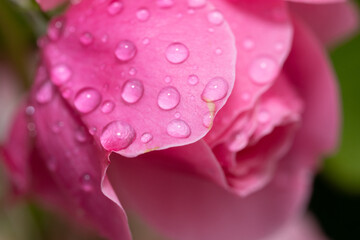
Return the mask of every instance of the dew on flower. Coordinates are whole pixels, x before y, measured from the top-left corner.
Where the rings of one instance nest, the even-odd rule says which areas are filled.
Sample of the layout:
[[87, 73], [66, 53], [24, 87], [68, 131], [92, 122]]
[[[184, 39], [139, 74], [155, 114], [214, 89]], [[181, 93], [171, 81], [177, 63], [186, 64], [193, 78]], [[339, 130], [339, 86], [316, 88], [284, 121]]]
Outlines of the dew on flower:
[[123, 8], [123, 3], [121, 1], [117, 0], [114, 0], [116, 1], [112, 1], [108, 6], [107, 11], [110, 15], [115, 15], [119, 13]]
[[50, 81], [46, 81], [41, 85], [36, 94], [36, 101], [41, 104], [44, 104], [49, 102], [52, 100], [54, 93], [54, 89], [52, 84]]
[[132, 126], [125, 122], [121, 121], [114, 121], [110, 123], [103, 129], [100, 139], [100, 141], [105, 150], [112, 151], [118, 151], [126, 148], [135, 140], [136, 134], [135, 130], [132, 127]]
[[169, 76], [166, 76], [164, 79], [164, 80], [166, 83], [170, 83], [172, 80], [173, 79]]
[[216, 10], [209, 12], [207, 18], [208, 16], [208, 20], [211, 24], [218, 25], [222, 24], [224, 20], [224, 18], [221, 12]]
[[52, 124], [51, 129], [53, 133], [59, 133], [64, 126], [64, 122], [60, 121], [56, 121], [56, 122]]
[[146, 143], [150, 142], [153, 138], [152, 134], [148, 133], [143, 133], [145, 134], [142, 134], [141, 138], [141, 142]]
[[249, 38], [248, 38], [243, 41], [243, 45], [244, 49], [248, 51], [252, 50], [255, 46], [255, 44], [253, 40]]
[[171, 136], [177, 138], [186, 138], [190, 136], [191, 132], [191, 130], [189, 126], [185, 121], [178, 119], [173, 119], [167, 126], [167, 133]]
[[121, 96], [123, 100], [127, 103], [131, 103], [129, 104], [135, 103], [140, 100], [140, 99], [143, 95], [144, 89], [143, 85], [141, 81], [136, 79], [131, 79], [127, 81], [126, 81], [122, 89]]
[[80, 112], [85, 114], [91, 112], [96, 109], [99, 105], [101, 101], [101, 97], [100, 93], [96, 90], [92, 88], [84, 88], [77, 93], [75, 97], [74, 104], [75, 108]]
[[115, 51], [115, 56], [121, 61], [128, 61], [134, 58], [136, 54], [137, 50], [137, 49], [134, 43], [128, 40], [123, 40], [119, 42]]
[[166, 58], [170, 63], [177, 64], [184, 62], [189, 56], [189, 51], [187, 47], [184, 44], [177, 42], [170, 44], [167, 48], [165, 53], [166, 57]]
[[156, 4], [161, 8], [169, 8], [173, 6], [174, 4], [174, 0], [156, 0]]
[[111, 101], [106, 101], [102, 104], [101, 111], [104, 113], [108, 113], [112, 112], [115, 106], [115, 104]]
[[212, 126], [214, 118], [214, 112], [208, 112], [204, 114], [203, 119], [203, 124], [206, 128], [210, 128]]
[[51, 79], [55, 85], [61, 85], [68, 81], [70, 78], [72, 74], [72, 73], [68, 66], [64, 64], [58, 64], [51, 69]]
[[194, 75], [190, 75], [188, 78], [188, 82], [190, 85], [194, 85], [193, 86], [198, 84], [199, 82], [199, 78], [198, 76], [193, 74]]
[[150, 14], [149, 10], [145, 8], [142, 8], [138, 10], [137, 9], [136, 16], [139, 21], [147, 21], [149, 19], [150, 15]]
[[229, 87], [228, 84], [223, 78], [219, 77], [215, 77], [208, 82], [203, 91], [201, 96], [204, 101], [207, 102], [212, 102], [220, 100], [226, 96]]
[[72, 94], [72, 90], [69, 88], [65, 88], [61, 90], [61, 94], [63, 98], [68, 99], [70, 98]]
[[179, 119], [181, 116], [182, 115], [178, 112], [176, 112], [174, 116], [175, 118]]
[[34, 115], [35, 111], [35, 107], [30, 105], [31, 106], [27, 106], [25, 110], [26, 115], [30, 116]]
[[129, 73], [129, 75], [133, 76], [136, 75], [137, 72], [135, 68], [130, 68]]
[[142, 41], [143, 46], [144, 45], [148, 45], [150, 42], [149, 38], [144, 38]]
[[47, 32], [49, 39], [54, 41], [59, 39], [61, 35], [64, 28], [65, 22], [63, 18], [59, 18], [51, 22]]
[[166, 110], [170, 110], [174, 108], [179, 104], [180, 100], [180, 94], [176, 88], [172, 87], [164, 87], [160, 92], [157, 99], [158, 105], [161, 109]]
[[192, 8], [200, 8], [205, 6], [207, 1], [208, 0], [188, 0], [188, 6]]
[[75, 138], [78, 142], [83, 143], [88, 141], [89, 140], [88, 135], [88, 134], [84, 128], [82, 127], [78, 128], [75, 132]]
[[254, 83], [259, 84], [264, 84], [268, 83], [273, 80], [276, 77], [277, 73], [277, 66], [276, 62], [272, 59], [268, 57], [262, 57], [255, 59], [250, 66], [249, 70], [249, 74]]
[[79, 41], [80, 39], [81, 44], [83, 44], [85, 46], [90, 45], [93, 41], [93, 37], [90, 33], [86, 32], [81, 35]]
[[80, 179], [81, 187], [83, 191], [88, 192], [92, 191], [93, 189], [92, 178], [90, 174], [86, 173], [87, 174], [82, 175]]

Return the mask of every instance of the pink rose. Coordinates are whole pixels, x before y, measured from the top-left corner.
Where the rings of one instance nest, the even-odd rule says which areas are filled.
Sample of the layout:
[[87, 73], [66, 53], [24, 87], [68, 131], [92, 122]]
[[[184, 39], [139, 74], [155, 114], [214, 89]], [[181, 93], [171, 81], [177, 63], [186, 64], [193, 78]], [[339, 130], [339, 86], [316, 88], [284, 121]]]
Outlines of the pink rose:
[[[316, 6], [279, 0], [196, 0], [118, 1], [84, 0], [69, 7], [64, 15], [52, 20], [47, 35], [40, 42], [42, 60], [29, 99], [19, 111], [8, 141], [4, 147], [6, 162], [15, 191], [20, 194], [31, 194], [43, 203], [59, 209], [65, 214], [93, 227], [109, 239], [131, 239], [125, 212], [120, 202], [130, 211], [136, 212], [154, 228], [172, 239], [201, 240], [263, 239], [278, 231], [284, 225], [303, 211], [309, 195], [311, 180], [322, 156], [331, 153], [336, 145], [339, 127], [339, 109], [337, 88], [334, 76], [323, 49], [323, 44], [332, 44], [356, 28], [357, 22], [355, 11], [349, 3], [339, 1], [307, 0], [295, 2], [324, 3]], [[324, 23], [332, 28], [325, 30]]]

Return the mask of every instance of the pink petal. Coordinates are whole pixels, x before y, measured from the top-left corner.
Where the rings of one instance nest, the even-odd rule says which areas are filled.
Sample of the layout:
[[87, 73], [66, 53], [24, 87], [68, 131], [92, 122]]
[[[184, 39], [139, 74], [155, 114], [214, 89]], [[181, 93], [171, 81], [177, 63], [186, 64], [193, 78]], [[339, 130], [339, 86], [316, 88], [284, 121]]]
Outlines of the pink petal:
[[[40, 67], [32, 93], [30, 101], [35, 110], [33, 117], [36, 127], [36, 147], [40, 153], [42, 158], [45, 163], [50, 174], [44, 173], [50, 175], [58, 187], [59, 191], [58, 198], [64, 197], [68, 204], [68, 208], [73, 210], [73, 218], [77, 218], [81, 221], [85, 222], [96, 229], [103, 235], [110, 239], [131, 239], [130, 233], [128, 228], [126, 215], [111, 187], [105, 175], [106, 169], [109, 164], [107, 154], [98, 146], [94, 143], [92, 138], [75, 113], [67, 106], [65, 101], [61, 97], [59, 93], [48, 88], [45, 91], [43, 87], [50, 83], [43, 67]], [[43, 174], [39, 172], [36, 174]]]
[[[161, 151], [166, 155], [153, 158], [151, 153], [142, 155], [135, 159], [127, 159], [117, 155], [112, 155], [113, 162], [109, 170], [109, 176], [121, 200], [126, 202], [128, 206], [145, 219], [154, 228], [174, 240], [186, 239], [191, 240], [217, 240], [221, 239], [232, 240], [245, 239], [249, 240], [258, 239], [275, 230], [302, 207], [303, 201], [307, 194], [309, 176], [301, 166], [292, 166], [292, 161], [281, 161], [280, 168], [276, 171], [275, 178], [263, 189], [245, 198], [240, 198], [236, 195], [232, 194], [216, 184], [191, 173], [182, 171], [176, 166], [172, 166], [168, 163], [175, 160], [167, 157], [165, 151]], [[178, 154], [175, 162], [187, 161], [188, 155], [185, 150], [183, 154]]]
[[[308, 157], [301, 160], [313, 165], [318, 158], [323, 154], [328, 154], [332, 152], [336, 146], [338, 141], [340, 126], [340, 112], [338, 88], [334, 74], [325, 54], [324, 51], [317, 40], [299, 21], [295, 21], [295, 25], [296, 29], [292, 51], [285, 65], [284, 69], [289, 79], [291, 80], [304, 102], [304, 113], [302, 119], [302, 127], [293, 145], [299, 148], [306, 149]], [[299, 149], [299, 154], [303, 154]]]
[[289, 5], [292, 12], [294, 13], [302, 19], [320, 40], [322, 42], [328, 45], [333, 45], [339, 42], [353, 33], [358, 29], [358, 21], [359, 23], [357, 7], [350, 1], [345, 1], [347, 2], [340, 3], [317, 5], [300, 4], [296, 3]]
[[48, 31], [49, 42], [43, 49], [48, 69], [52, 72], [52, 80], [63, 93], [69, 104], [76, 109], [89, 129], [97, 129], [93, 133], [96, 139], [107, 151], [113, 151], [129, 157], [153, 150], [188, 144], [197, 141], [209, 131], [208, 127], [203, 125], [203, 117], [208, 111], [217, 112], [225, 103], [233, 88], [236, 52], [233, 34], [223, 16], [213, 12], [213, 5], [209, 2], [202, 8], [189, 9], [187, 1], [179, 1], [170, 6], [165, 7], [156, 2], [141, 0], [106, 1], [102, 3], [86, 0], [69, 8], [65, 16], [54, 21]]
[[236, 118], [253, 106], [261, 94], [271, 87], [277, 77], [290, 50], [292, 38], [292, 26], [285, 3], [281, 0], [243, 1], [233, 1], [233, 4], [228, 1], [216, 0], [219, 9], [223, 12], [236, 36], [236, 44], [238, 52], [236, 70], [236, 80], [232, 94], [224, 107], [215, 118], [214, 127], [210, 133], [210, 138], [217, 139]]
[[348, 0], [287, 0], [285, 1], [294, 2], [308, 3], [313, 4], [326, 4], [331, 3], [344, 2]]
[[321, 231], [318, 225], [315, 221], [311, 216], [307, 216], [303, 217], [300, 217], [296, 218], [291, 221], [290, 221], [278, 231], [270, 237], [261, 240], [290, 240], [288, 239], [295, 240], [325, 240], [327, 239]]
[[37, 4], [38, 3], [42, 10], [46, 11], [51, 10], [68, 1], [66, 0], [36, 0]]

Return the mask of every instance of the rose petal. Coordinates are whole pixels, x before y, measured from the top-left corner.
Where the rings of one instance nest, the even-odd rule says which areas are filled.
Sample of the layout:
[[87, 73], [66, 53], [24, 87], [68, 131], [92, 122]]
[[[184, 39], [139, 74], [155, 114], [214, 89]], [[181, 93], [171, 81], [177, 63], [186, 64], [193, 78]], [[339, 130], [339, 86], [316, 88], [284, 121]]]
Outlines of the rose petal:
[[302, 119], [302, 127], [293, 145], [307, 150], [310, 157], [305, 158], [301, 161], [306, 161], [313, 166], [316, 160], [323, 154], [332, 152], [337, 144], [340, 127], [340, 113], [338, 88], [334, 74], [325, 54], [317, 39], [297, 20], [294, 20], [296, 29], [292, 51], [285, 65], [285, 72], [297, 90], [304, 103], [304, 113]]
[[313, 31], [315, 35], [319, 38], [321, 42], [331, 46], [334, 45], [358, 30], [358, 21], [359, 23], [357, 7], [350, 1], [345, 1], [347, 2], [339, 3], [320, 5], [312, 5], [296, 3], [292, 4], [289, 4], [290, 10], [302, 19]]
[[[51, 40], [43, 49], [48, 69], [52, 72], [52, 80], [63, 92], [70, 105], [80, 113], [83, 120], [89, 129], [98, 129], [94, 135], [107, 151], [113, 151], [129, 157], [153, 150], [182, 145], [197, 141], [209, 131], [208, 127], [203, 125], [203, 115], [209, 111], [216, 112], [224, 105], [233, 88], [236, 51], [233, 35], [227, 23], [218, 15], [211, 15], [213, 7], [209, 1], [203, 8], [189, 9], [187, 1], [179, 1], [168, 7], [160, 6], [154, 2], [125, 0], [120, 2], [107, 1], [101, 4], [89, 0], [85, 0], [69, 9], [63, 18], [52, 24], [48, 32]], [[118, 6], [118, 10], [114, 11], [114, 6]]]
[[230, 4], [228, 1], [216, 0], [216, 5], [224, 14], [236, 36], [236, 44], [238, 52], [236, 70], [236, 80], [232, 94], [224, 107], [215, 118], [214, 127], [211, 132], [212, 139], [218, 139], [230, 124], [245, 111], [253, 107], [258, 98], [274, 83], [290, 50], [292, 38], [292, 26], [285, 3], [281, 0], [243, 1], [234, 1]]
[[[207, 180], [188, 172], [183, 172], [176, 167], [169, 164], [173, 159], [165, 155], [152, 158], [151, 153], [142, 155], [135, 159], [127, 159], [117, 155], [112, 155], [113, 163], [109, 169], [109, 177], [121, 199], [125, 202], [149, 223], [154, 228], [172, 239], [203, 240], [215, 240], [222, 239], [233, 240], [241, 238], [249, 240], [258, 239], [275, 230], [289, 217], [297, 212], [307, 194], [309, 176], [301, 166], [292, 166], [293, 162], [281, 161], [281, 166], [276, 172], [275, 177], [265, 188], [245, 198], [240, 198], [236, 195], [231, 193]], [[177, 154], [177, 162], [186, 161], [187, 155]]]
[[46, 11], [51, 10], [68, 1], [66, 0], [36, 0], [37, 4], [38, 3], [42, 10]]
[[344, 2], [347, 0], [287, 0], [285, 1], [296, 2], [304, 3], [319, 4], [326, 4], [331, 3]]

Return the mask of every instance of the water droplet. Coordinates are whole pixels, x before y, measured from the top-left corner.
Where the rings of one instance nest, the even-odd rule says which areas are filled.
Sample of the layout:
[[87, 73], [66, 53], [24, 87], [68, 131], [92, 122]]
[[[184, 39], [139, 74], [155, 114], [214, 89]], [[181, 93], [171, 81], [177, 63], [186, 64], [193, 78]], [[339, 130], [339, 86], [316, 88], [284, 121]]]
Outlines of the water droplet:
[[187, 47], [184, 44], [176, 42], [171, 44], [167, 47], [165, 55], [166, 55], [166, 58], [170, 63], [177, 64], [184, 62], [189, 56], [189, 51]]
[[150, 42], [149, 38], [144, 38], [142, 41], [143, 46], [144, 45], [148, 45]]
[[181, 116], [182, 115], [178, 112], [176, 112], [174, 116], [175, 118], [179, 119]]
[[243, 45], [244, 49], [249, 51], [253, 49], [255, 45], [256, 44], [252, 41], [254, 40], [252, 40], [248, 38], [249, 39], [245, 39], [243, 42]]
[[210, 128], [212, 126], [214, 118], [214, 112], [208, 112], [204, 114], [203, 119], [203, 124], [206, 128]]
[[59, 133], [64, 126], [64, 122], [60, 121], [56, 121], [51, 127], [52, 132], [55, 133]]
[[191, 130], [189, 126], [185, 121], [178, 119], [174, 119], [168, 124], [167, 129], [167, 133], [171, 136], [177, 138], [186, 138], [190, 136], [191, 132]]
[[199, 8], [204, 7], [207, 1], [208, 0], [188, 0], [188, 6], [194, 8]]
[[143, 85], [140, 80], [135, 79], [131, 79], [127, 81], [126, 81], [122, 89], [122, 91], [121, 95], [124, 101], [128, 103], [135, 103], [140, 100], [140, 99], [143, 95], [144, 89]]
[[228, 91], [228, 84], [223, 78], [219, 77], [215, 77], [208, 82], [203, 91], [201, 96], [204, 101], [207, 102], [212, 102], [220, 100], [225, 97]]
[[102, 106], [101, 109], [102, 112], [105, 113], [109, 113], [114, 110], [115, 104], [111, 101], [105, 101]]
[[145, 8], [143, 8], [139, 9], [136, 13], [136, 16], [138, 20], [143, 21], [147, 21], [149, 19], [150, 15], [150, 14], [149, 10]]
[[88, 141], [89, 139], [88, 133], [86, 131], [84, 127], [80, 127], [80, 128], [76, 130], [75, 134], [75, 138], [78, 142], [83, 143]]
[[188, 78], [188, 82], [190, 85], [194, 85], [193, 86], [198, 84], [199, 80], [199, 79], [197, 75], [190, 75]]
[[36, 99], [38, 103], [44, 104], [49, 102], [52, 100], [54, 93], [54, 89], [52, 84], [50, 81], [46, 81], [41, 85], [36, 94]]
[[115, 15], [119, 13], [123, 8], [123, 3], [120, 1], [116, 0], [112, 2], [111, 2], [108, 7], [107, 10], [110, 15]]
[[255, 83], [260, 84], [265, 84], [273, 80], [274, 80], [277, 75], [277, 66], [276, 62], [272, 59], [267, 57], [262, 57], [255, 59], [252, 63], [249, 69], [249, 74], [251, 78]]
[[141, 137], [141, 142], [146, 143], [150, 142], [153, 138], [152, 134], [148, 133], [144, 133]]
[[224, 18], [222, 14], [222, 13], [216, 10], [209, 12], [208, 15], [208, 20], [211, 24], [218, 25], [222, 24], [224, 20]]
[[72, 94], [72, 90], [68, 88], [65, 88], [61, 90], [61, 94], [65, 99], [69, 99], [70, 98]]
[[101, 39], [102, 42], [105, 43], [108, 41], [109, 36], [106, 34], [102, 36]]
[[103, 129], [103, 130], [102, 134], [100, 138], [100, 141], [105, 150], [112, 151], [118, 151], [127, 148], [134, 140], [136, 136], [135, 130], [128, 124], [124, 122], [120, 121], [114, 121], [110, 123]]
[[65, 22], [63, 18], [58, 18], [51, 21], [51, 22], [48, 29], [47, 33], [49, 38], [50, 39], [54, 41], [59, 39], [61, 35], [64, 28], [64, 22]]
[[180, 95], [177, 89], [173, 87], [164, 87], [160, 92], [158, 96], [158, 104], [161, 109], [166, 110], [170, 110], [174, 108], [179, 104], [180, 100]]
[[162, 8], [169, 8], [173, 6], [174, 4], [174, 0], [157, 0], [156, 2], [159, 7]]
[[91, 127], [89, 130], [89, 134], [91, 135], [95, 135], [97, 131], [97, 128], [95, 127]]
[[137, 72], [135, 68], [130, 68], [129, 73], [129, 75], [134, 76]]
[[221, 48], [217, 48], [215, 51], [216, 55], [221, 55], [222, 53], [222, 49]]
[[259, 112], [258, 117], [258, 121], [263, 124], [267, 123], [270, 119], [270, 115], [268, 111], [264, 110], [263, 110]]
[[75, 97], [74, 104], [75, 108], [80, 112], [83, 113], [87, 113], [91, 112], [96, 109], [99, 105], [101, 101], [101, 97], [100, 93], [96, 90], [92, 88], [84, 88], [77, 93]]
[[128, 61], [134, 58], [136, 54], [137, 50], [137, 49], [134, 43], [128, 40], [123, 40], [119, 42], [115, 51], [115, 56], [121, 61]]
[[166, 76], [164, 79], [164, 80], [166, 83], [170, 83], [172, 80], [173, 79], [169, 76]]
[[59, 64], [57, 65], [51, 69], [51, 79], [55, 85], [61, 85], [68, 81], [70, 78], [72, 74], [72, 73], [68, 66], [64, 64]]
[[93, 37], [90, 33], [86, 32], [87, 33], [83, 33], [80, 38], [81, 39], [79, 39], [82, 44], [86, 46], [91, 44], [93, 41]]
[[91, 192], [93, 190], [92, 177], [91, 178], [90, 174], [84, 174], [80, 179], [81, 187], [83, 191], [87, 192]]
[[27, 106], [25, 110], [26, 115], [31, 116], [35, 113], [35, 107], [33, 106]]

